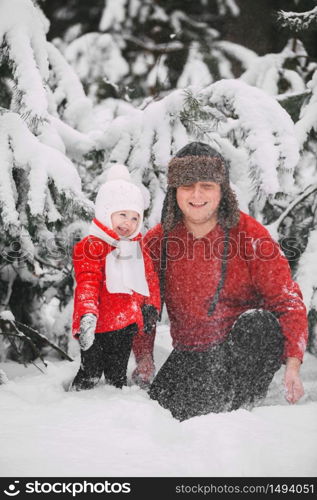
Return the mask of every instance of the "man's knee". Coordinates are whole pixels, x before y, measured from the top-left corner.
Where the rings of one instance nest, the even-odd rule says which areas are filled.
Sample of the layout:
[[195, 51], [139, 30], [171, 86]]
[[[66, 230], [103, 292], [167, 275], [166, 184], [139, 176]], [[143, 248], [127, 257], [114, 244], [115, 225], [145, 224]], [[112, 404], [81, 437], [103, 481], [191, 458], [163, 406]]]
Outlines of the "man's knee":
[[234, 325], [235, 326], [239, 325], [240, 323], [247, 324], [249, 323], [253, 325], [258, 325], [259, 327], [263, 325], [268, 325], [272, 328], [280, 330], [280, 326], [278, 320], [274, 314], [270, 311], [262, 309], [250, 309], [241, 314], [236, 321]]
[[241, 314], [234, 324], [228, 339], [231, 349], [237, 350], [244, 349], [249, 354], [255, 351], [259, 356], [262, 351], [263, 354], [273, 352], [280, 356], [282, 355], [284, 346], [284, 340], [278, 320], [270, 311], [259, 309], [252, 309]]

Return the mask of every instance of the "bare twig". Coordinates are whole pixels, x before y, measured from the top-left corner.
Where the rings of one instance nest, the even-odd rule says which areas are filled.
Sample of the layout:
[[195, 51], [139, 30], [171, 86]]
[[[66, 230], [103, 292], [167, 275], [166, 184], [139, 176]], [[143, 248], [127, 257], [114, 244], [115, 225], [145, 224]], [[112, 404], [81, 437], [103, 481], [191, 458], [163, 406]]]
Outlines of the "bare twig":
[[30, 343], [31, 346], [43, 363], [46, 368], [47, 366], [47, 365], [39, 350], [31, 339], [17, 328], [15, 323], [18, 323], [15, 321], [9, 320], [9, 322], [12, 326], [20, 338]]
[[148, 39], [144, 41], [137, 38], [131, 35], [124, 35], [124, 39], [133, 43], [146, 51], [153, 53], [164, 54], [176, 52], [180, 51], [184, 49], [184, 44], [178, 41], [170, 42], [164, 44], [156, 44], [151, 40]]
[[315, 185], [311, 185], [306, 187], [304, 191], [297, 197], [279, 217], [272, 225], [273, 227], [273, 224], [276, 228], [278, 230], [280, 226], [283, 221], [293, 209], [298, 204], [315, 191], [317, 191], [317, 186]]
[[45, 342], [61, 354], [67, 359], [72, 362], [74, 360], [64, 351], [58, 346], [52, 342], [44, 335], [40, 333], [36, 330], [20, 322], [15, 320], [16, 324], [21, 327], [26, 329], [39, 338]]
[[[11, 325], [16, 333], [14, 334], [10, 332], [2, 331], [0, 329], [0, 334], [8, 337], [9, 342], [16, 351], [19, 357], [21, 357], [21, 354], [18, 350], [16, 346], [10, 337], [17, 337], [29, 343], [40, 358], [45, 366], [47, 366], [39, 350], [34, 343], [30, 336], [32, 336], [44, 342], [58, 352], [65, 358], [70, 361], [74, 360], [64, 351], [58, 346], [52, 342], [44, 335], [40, 333], [36, 330], [16, 320], [6, 320], [2, 319], [0, 322], [7, 323]], [[29, 331], [31, 335], [27, 335], [27, 334], [20, 330], [20, 328]]]

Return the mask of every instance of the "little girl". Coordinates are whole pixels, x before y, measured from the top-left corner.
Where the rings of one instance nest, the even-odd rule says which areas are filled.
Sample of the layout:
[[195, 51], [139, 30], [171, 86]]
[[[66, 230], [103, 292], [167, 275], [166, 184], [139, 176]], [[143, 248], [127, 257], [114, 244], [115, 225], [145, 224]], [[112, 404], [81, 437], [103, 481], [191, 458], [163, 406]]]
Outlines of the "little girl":
[[132, 183], [128, 169], [123, 165], [115, 164], [109, 170], [106, 182], [100, 187], [95, 204], [95, 216], [90, 227], [89, 235], [74, 246], [73, 259], [76, 284], [74, 299], [73, 326], [73, 336], [78, 339], [81, 349], [81, 366], [72, 384], [72, 390], [90, 389], [95, 386], [104, 373], [106, 382], [120, 388], [127, 383], [126, 372], [134, 336], [153, 332], [160, 308], [159, 282], [150, 258], [144, 250], [140, 230], [143, 221], [144, 199], [140, 188]]

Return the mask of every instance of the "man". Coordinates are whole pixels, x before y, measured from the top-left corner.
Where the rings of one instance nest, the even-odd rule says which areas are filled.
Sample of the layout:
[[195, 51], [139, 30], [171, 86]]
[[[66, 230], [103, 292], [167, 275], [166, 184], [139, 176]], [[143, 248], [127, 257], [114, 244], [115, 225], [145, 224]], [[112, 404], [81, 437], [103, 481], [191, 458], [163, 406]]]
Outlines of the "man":
[[[236, 198], [230, 186], [228, 168], [224, 158], [207, 144], [194, 142], [182, 148], [170, 162], [168, 168], [168, 187], [162, 213], [162, 222], [146, 234], [146, 246], [160, 273], [162, 300], [166, 303], [174, 349], [154, 379], [149, 392], [150, 397], [171, 411], [172, 415], [181, 421], [194, 416], [215, 412], [229, 411], [244, 407], [250, 407], [265, 396], [274, 374], [284, 361], [286, 367], [284, 381], [287, 401], [296, 403], [304, 393], [300, 375], [300, 367], [307, 341], [307, 316], [298, 285], [292, 280], [288, 263], [277, 244], [262, 225], [253, 218], [238, 210]], [[137, 364], [134, 377], [145, 382], [150, 379], [153, 369], [153, 336], [135, 340], [134, 347]]]

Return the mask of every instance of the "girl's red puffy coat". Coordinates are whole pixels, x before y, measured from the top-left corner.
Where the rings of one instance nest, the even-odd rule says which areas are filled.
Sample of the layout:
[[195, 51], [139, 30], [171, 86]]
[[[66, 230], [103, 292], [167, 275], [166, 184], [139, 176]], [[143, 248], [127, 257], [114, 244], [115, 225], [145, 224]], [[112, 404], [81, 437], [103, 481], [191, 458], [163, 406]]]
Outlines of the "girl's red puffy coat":
[[[74, 305], [72, 330], [73, 336], [77, 337], [80, 331], [80, 318], [87, 313], [92, 313], [97, 316], [96, 334], [121, 329], [131, 324], [136, 323], [141, 334], [143, 330], [143, 320], [141, 306], [146, 303], [151, 304], [159, 311], [160, 307], [160, 298], [158, 277], [154, 270], [151, 258], [144, 250], [141, 233], [133, 239], [140, 241], [144, 260], [146, 278], [149, 286], [150, 296], [146, 297], [135, 292], [131, 294], [119, 293], [109, 293], [106, 286], [105, 275], [105, 257], [116, 248], [95, 236], [89, 235], [75, 245], [73, 252], [73, 260], [76, 285], [74, 296]], [[114, 239], [119, 239], [116, 233], [103, 225], [103, 230]]]

